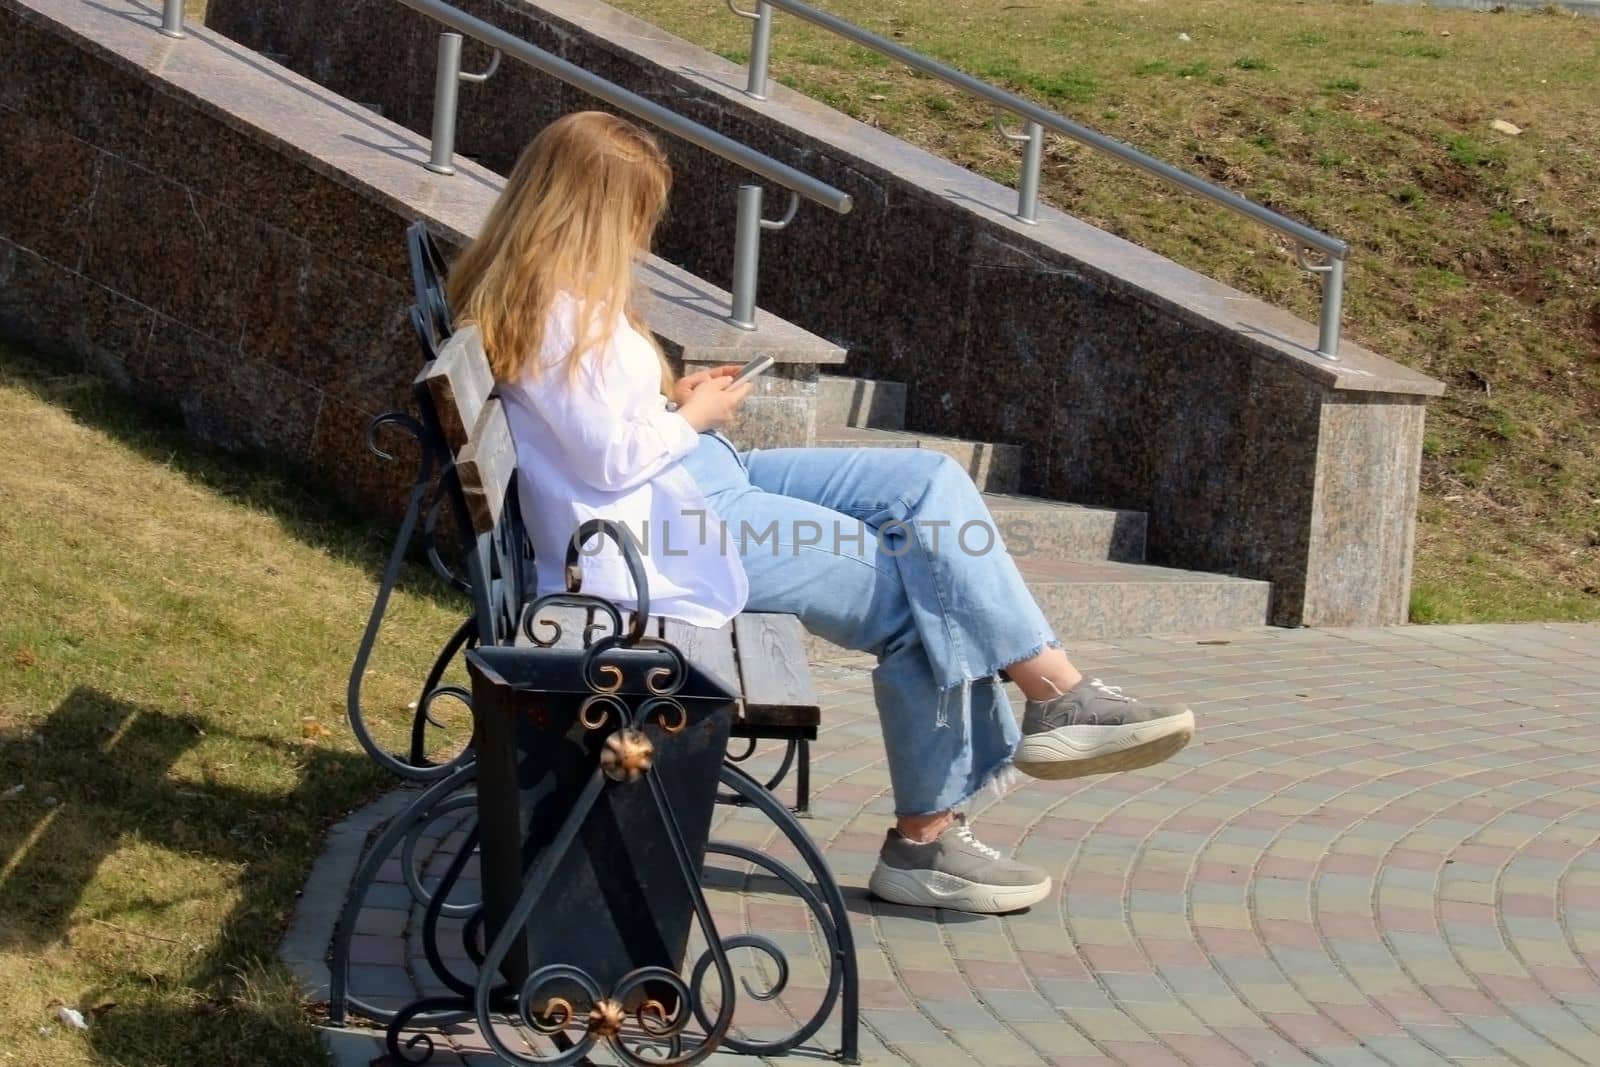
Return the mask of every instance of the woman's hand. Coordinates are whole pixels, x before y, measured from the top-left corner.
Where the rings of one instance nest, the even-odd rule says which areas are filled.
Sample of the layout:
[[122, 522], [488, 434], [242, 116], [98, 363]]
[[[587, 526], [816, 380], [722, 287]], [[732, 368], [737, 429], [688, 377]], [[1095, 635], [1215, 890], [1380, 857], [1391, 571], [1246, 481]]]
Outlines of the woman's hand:
[[735, 376], [741, 368], [737, 365], [730, 364], [694, 373], [678, 380], [675, 384], [672, 399], [680, 409], [685, 405], [696, 388], [701, 384], [709, 380]]
[[707, 376], [694, 385], [686, 399], [679, 404], [678, 413], [698, 432], [725, 426], [731, 421], [739, 405], [753, 391], [754, 383], [749, 381], [737, 384], [731, 382], [732, 375], [718, 373], [728, 368], [719, 368], [718, 371], [706, 372]]

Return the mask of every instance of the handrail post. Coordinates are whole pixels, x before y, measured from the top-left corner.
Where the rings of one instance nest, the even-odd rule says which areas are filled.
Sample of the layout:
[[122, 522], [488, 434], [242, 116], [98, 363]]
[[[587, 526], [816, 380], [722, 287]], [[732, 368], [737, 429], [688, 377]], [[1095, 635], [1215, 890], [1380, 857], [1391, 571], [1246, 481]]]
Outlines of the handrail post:
[[181, 39], [187, 36], [183, 28], [184, 10], [184, 0], [165, 0], [163, 10], [163, 21], [160, 30], [162, 34], [172, 38]]
[[1018, 205], [1017, 216], [1020, 221], [1032, 224], [1037, 222], [1037, 210], [1043, 151], [1044, 129], [1039, 123], [1031, 121], [1026, 124], [1026, 134], [1018, 190]]
[[767, 83], [773, 15], [772, 6], [763, 0], [757, 3], [755, 17], [752, 28], [752, 36], [747, 78], [747, 95], [759, 100], [765, 100], [767, 95]]
[[461, 33], [445, 32], [440, 34], [438, 46], [430, 159], [425, 165], [428, 170], [443, 175], [455, 174], [453, 162], [456, 120], [463, 39]]
[[762, 223], [763, 188], [757, 184], [740, 185], [738, 192], [730, 322], [738, 328], [751, 331], [756, 329], [755, 315], [757, 279]]
[[689, 118], [656, 101], [629, 90], [508, 31], [441, 0], [397, 0], [408, 9], [422, 13], [455, 33], [468, 37], [594, 97], [618, 111], [660, 129], [732, 163], [773, 184], [799, 194], [842, 216], [851, 213], [854, 199], [844, 191], [699, 122]]
[[1322, 305], [1318, 355], [1337, 362], [1341, 327], [1343, 278], [1345, 261], [1340, 258], [1330, 257], [1326, 271], [1322, 273]]

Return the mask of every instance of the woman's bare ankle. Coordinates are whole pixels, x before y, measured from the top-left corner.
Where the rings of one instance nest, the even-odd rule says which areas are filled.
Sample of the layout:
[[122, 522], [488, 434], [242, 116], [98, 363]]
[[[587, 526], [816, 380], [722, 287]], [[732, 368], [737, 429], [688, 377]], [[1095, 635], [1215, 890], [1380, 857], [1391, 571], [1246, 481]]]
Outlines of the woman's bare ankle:
[[1050, 648], [1031, 658], [1006, 667], [1006, 672], [1017, 685], [1028, 700], [1048, 700], [1067, 691], [1082, 681], [1082, 676], [1061, 649]]
[[954, 812], [948, 809], [941, 812], [925, 815], [897, 817], [896, 828], [902, 837], [917, 843], [928, 843], [935, 839], [955, 821]]

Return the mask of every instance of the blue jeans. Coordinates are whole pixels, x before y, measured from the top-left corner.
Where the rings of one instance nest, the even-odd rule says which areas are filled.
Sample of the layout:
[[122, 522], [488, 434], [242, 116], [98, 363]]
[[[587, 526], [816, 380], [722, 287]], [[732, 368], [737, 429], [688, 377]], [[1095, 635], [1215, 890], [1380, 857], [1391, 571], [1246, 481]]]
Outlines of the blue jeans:
[[760, 450], [739, 454], [724, 436], [707, 433], [684, 463], [724, 525], [729, 550], [739, 552], [750, 583], [749, 611], [794, 613], [810, 631], [836, 644], [878, 656], [873, 683], [898, 816], [935, 813], [961, 804], [1008, 767], [1021, 732], [997, 672], [1058, 643], [1000, 540], [999, 531], [972, 480], [958, 464], [940, 453], [917, 448]]

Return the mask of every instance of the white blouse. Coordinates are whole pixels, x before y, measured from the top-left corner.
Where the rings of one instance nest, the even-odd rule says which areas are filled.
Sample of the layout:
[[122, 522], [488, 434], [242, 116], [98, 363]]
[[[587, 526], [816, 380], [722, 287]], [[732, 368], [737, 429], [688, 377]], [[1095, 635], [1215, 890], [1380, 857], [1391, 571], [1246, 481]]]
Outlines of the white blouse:
[[[619, 314], [602, 346], [584, 353], [575, 377], [562, 365], [574, 342], [578, 302], [562, 293], [553, 306], [539, 357], [520, 380], [500, 384], [499, 391], [516, 449], [522, 515], [535, 552], [539, 595], [565, 589], [564, 566], [568, 544], [579, 525], [591, 518], [606, 518], [626, 525], [639, 541], [645, 563], [651, 612], [699, 626], [720, 627], [743, 609], [748, 593], [748, 581], [737, 555], [723, 550], [720, 521], [680, 461], [698, 446], [699, 434], [681, 415], [668, 411], [660, 389], [661, 367], [654, 347]], [[603, 596], [625, 610], [636, 606], [635, 590], [620, 553], [610, 541], [594, 538], [582, 558], [582, 593]]]

